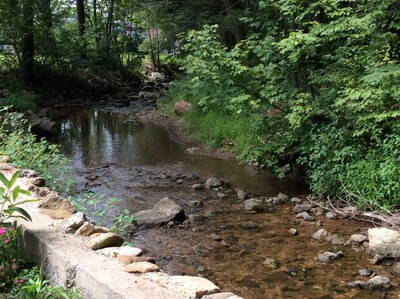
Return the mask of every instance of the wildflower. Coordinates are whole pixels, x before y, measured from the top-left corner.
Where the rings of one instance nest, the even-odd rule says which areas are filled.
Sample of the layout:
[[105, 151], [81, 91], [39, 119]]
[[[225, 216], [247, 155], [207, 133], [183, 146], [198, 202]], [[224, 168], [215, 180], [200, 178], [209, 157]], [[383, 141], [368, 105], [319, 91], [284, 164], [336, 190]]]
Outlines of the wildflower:
[[17, 279], [16, 282], [18, 285], [20, 283], [24, 283], [25, 281], [22, 277], [21, 279]]
[[12, 261], [12, 263], [15, 263], [16, 261], [15, 257]]
[[6, 229], [7, 228], [0, 227], [0, 235], [3, 235], [5, 233]]
[[15, 270], [17, 269], [17, 266], [14, 262], [11, 267], [14, 271]]
[[7, 239], [3, 241], [5, 242], [3, 243], [8, 244], [10, 240], [8, 239]]

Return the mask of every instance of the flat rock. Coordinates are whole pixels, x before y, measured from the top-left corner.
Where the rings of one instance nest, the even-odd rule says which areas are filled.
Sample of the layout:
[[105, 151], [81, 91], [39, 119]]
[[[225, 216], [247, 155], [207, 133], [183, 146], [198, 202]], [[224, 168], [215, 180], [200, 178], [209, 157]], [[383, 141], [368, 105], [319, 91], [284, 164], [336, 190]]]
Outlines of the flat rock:
[[204, 185], [202, 184], [193, 184], [192, 187], [193, 190], [196, 191], [200, 191], [204, 189]]
[[372, 275], [373, 271], [369, 269], [365, 268], [364, 269], [360, 269], [359, 272], [360, 275], [364, 277], [368, 277]]
[[136, 221], [139, 226], [143, 226], [147, 228], [165, 224], [171, 221], [177, 221], [181, 222], [185, 219], [185, 215], [183, 209], [178, 205], [167, 197], [165, 197], [158, 202], [151, 210], [145, 210], [140, 212], [136, 214]]
[[210, 177], [212, 178], [208, 178], [205, 185], [207, 189], [216, 188], [221, 187], [223, 184], [220, 180], [214, 177]]
[[356, 281], [349, 282], [347, 285], [352, 288], [358, 288], [363, 289], [366, 285], [366, 283], [365, 282], [360, 280], [356, 280]]
[[384, 256], [396, 258], [400, 258], [400, 233], [394, 230], [386, 228], [373, 228], [368, 230], [369, 248], [369, 252], [377, 254]]
[[385, 289], [390, 288], [391, 284], [390, 279], [385, 276], [384, 276], [379, 275], [372, 278], [366, 283], [368, 288], [375, 289]]
[[167, 288], [168, 289], [172, 289], [177, 292], [185, 296], [192, 298], [200, 298], [205, 295], [210, 295], [219, 292], [220, 290], [215, 284], [205, 278], [192, 276], [169, 276], [163, 273], [156, 273], [147, 273], [143, 275], [143, 279], [144, 278], [154, 281]]
[[352, 234], [350, 238], [351, 242], [358, 243], [362, 243], [366, 241], [367, 241], [367, 236], [360, 234]]
[[55, 192], [51, 192], [39, 203], [39, 208], [55, 210], [65, 210], [74, 213], [77, 211], [75, 207], [67, 200], [64, 198], [60, 196]]
[[132, 273], [141, 273], [156, 272], [160, 270], [158, 266], [152, 263], [145, 261], [141, 262], [137, 262], [129, 264], [123, 267], [123, 271], [125, 272]]
[[329, 236], [328, 235], [328, 231], [327, 233], [326, 229], [320, 228], [322, 229], [319, 229], [315, 232], [313, 233], [312, 238], [319, 240], [323, 237]]
[[244, 203], [244, 208], [248, 211], [262, 212], [263, 210], [263, 202], [261, 199], [255, 198], [250, 198], [252, 199], [245, 200]]
[[329, 237], [330, 242], [334, 245], [340, 245], [338, 246], [345, 244], [346, 242], [346, 240], [342, 237], [336, 234], [333, 234], [333, 235]]
[[302, 212], [296, 215], [297, 218], [301, 218], [305, 220], [306, 221], [311, 221], [315, 220], [315, 217], [314, 217], [310, 215], [306, 212]]
[[237, 193], [237, 198], [240, 200], [244, 200], [248, 198], [248, 193], [246, 191], [242, 190], [238, 190]]
[[288, 200], [288, 196], [285, 194], [280, 192], [280, 193], [277, 194], [276, 198], [279, 200], [276, 202], [280, 204], [286, 202]]
[[104, 255], [112, 257], [115, 257], [119, 255], [123, 255], [132, 257], [141, 255], [142, 254], [142, 250], [138, 248], [129, 246], [123, 246], [119, 247], [109, 247], [98, 250], [96, 251]]
[[221, 241], [222, 240], [222, 236], [221, 238], [218, 234], [213, 233], [209, 236], [214, 240], [217, 241]]
[[62, 222], [60, 226], [60, 229], [65, 232], [70, 233], [71, 233], [78, 229], [84, 224], [86, 220], [86, 216], [81, 212], [77, 212], [67, 219]]
[[398, 275], [400, 275], [400, 262], [396, 262], [392, 267], [392, 270], [393, 274]]
[[210, 295], [206, 295], [201, 298], [202, 299], [243, 299], [243, 297], [239, 297], [239, 296], [233, 293], [229, 292], [221, 292], [223, 293], [218, 293]]
[[325, 215], [326, 219], [330, 220], [334, 220], [338, 219], [338, 217], [336, 213], [331, 211], [327, 211]]
[[304, 212], [308, 212], [312, 207], [312, 205], [310, 204], [296, 204], [294, 208], [293, 207], [293, 211], [297, 214]]
[[118, 235], [117, 235], [113, 233], [105, 233], [97, 236], [89, 240], [84, 244], [91, 249], [96, 250], [108, 247], [113, 247], [122, 245], [124, 241], [124, 239]]
[[105, 233], [109, 232], [109, 229], [106, 227], [97, 226], [87, 221], [85, 221], [81, 227], [75, 232], [75, 235], [88, 236], [89, 236], [96, 233]]
[[317, 256], [317, 260], [322, 263], [329, 263], [342, 257], [343, 257], [343, 253], [340, 251], [336, 253], [331, 252], [327, 251], [322, 252], [324, 253], [318, 253]]
[[291, 203], [296, 204], [300, 204], [302, 201], [302, 199], [297, 197], [294, 197], [290, 199]]

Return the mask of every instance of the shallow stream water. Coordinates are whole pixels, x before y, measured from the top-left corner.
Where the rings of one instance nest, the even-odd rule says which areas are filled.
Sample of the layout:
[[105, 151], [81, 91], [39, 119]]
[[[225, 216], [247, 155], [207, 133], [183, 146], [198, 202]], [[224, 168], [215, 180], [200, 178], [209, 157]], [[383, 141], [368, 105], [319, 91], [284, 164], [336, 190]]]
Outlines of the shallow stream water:
[[[154, 257], [162, 270], [170, 274], [202, 275], [215, 283], [224, 291], [231, 291], [247, 298], [399, 298], [394, 288], [388, 292], [353, 289], [347, 287], [348, 282], [356, 280], [367, 280], [357, 273], [361, 268], [369, 268], [381, 275], [387, 275], [395, 285], [399, 280], [390, 273], [390, 268], [384, 265], [370, 265], [368, 253], [355, 251], [349, 246], [336, 246], [325, 240], [313, 240], [310, 235], [323, 226], [329, 233], [348, 239], [352, 233], [366, 233], [367, 224], [346, 219], [331, 221], [322, 216], [312, 223], [296, 219], [291, 204], [272, 206], [266, 212], [257, 214], [244, 210], [242, 201], [236, 198], [236, 189], [245, 189], [251, 197], [274, 196], [280, 192], [305, 199], [307, 189], [301, 180], [289, 178], [280, 182], [264, 171], [241, 165], [234, 161], [184, 154], [186, 146], [172, 141], [164, 130], [158, 126], [127, 121], [130, 113], [103, 109], [83, 110], [57, 111], [60, 131], [57, 141], [67, 156], [71, 158], [78, 178], [77, 188], [119, 198], [118, 209], [127, 209], [132, 213], [151, 208], [162, 198], [167, 196], [183, 207], [187, 216], [192, 214], [191, 223], [137, 231], [132, 238], [132, 243], [145, 250], [145, 255]], [[190, 187], [195, 183], [204, 183], [207, 177], [217, 177], [230, 185], [222, 191], [226, 197], [220, 198], [217, 191], [195, 191]], [[341, 250], [345, 253], [342, 259], [326, 265], [316, 261], [315, 257], [320, 250], [336, 251]], [[267, 268], [262, 261], [271, 257], [279, 262], [276, 269]], [[297, 229], [299, 235], [292, 235], [287, 231], [291, 228]], [[214, 240], [211, 234], [217, 234], [223, 240]]]

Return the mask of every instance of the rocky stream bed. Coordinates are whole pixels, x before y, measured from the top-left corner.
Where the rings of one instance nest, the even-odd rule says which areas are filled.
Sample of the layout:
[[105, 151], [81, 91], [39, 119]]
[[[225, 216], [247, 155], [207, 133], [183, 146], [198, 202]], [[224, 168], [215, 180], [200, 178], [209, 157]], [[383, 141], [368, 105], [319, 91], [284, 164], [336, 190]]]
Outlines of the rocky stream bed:
[[[171, 140], [166, 132], [156, 126], [133, 121], [134, 117], [126, 107], [122, 111], [104, 107], [78, 112], [58, 119], [64, 130], [58, 143], [62, 144], [66, 154], [72, 158], [78, 179], [77, 185], [78, 189], [120, 198], [118, 208], [137, 214], [139, 224], [130, 241], [143, 251], [143, 256], [151, 258], [166, 273], [174, 275], [195, 275], [208, 278], [225, 291], [231, 291], [245, 298], [397, 298], [398, 273], [400, 267], [390, 251], [376, 257], [368, 241], [368, 229], [374, 225], [335, 213], [307, 199], [307, 190], [303, 182], [293, 177], [279, 182], [262, 170], [238, 165], [234, 160], [222, 160], [184, 153], [188, 146]], [[156, 220], [151, 216], [169, 214]]]

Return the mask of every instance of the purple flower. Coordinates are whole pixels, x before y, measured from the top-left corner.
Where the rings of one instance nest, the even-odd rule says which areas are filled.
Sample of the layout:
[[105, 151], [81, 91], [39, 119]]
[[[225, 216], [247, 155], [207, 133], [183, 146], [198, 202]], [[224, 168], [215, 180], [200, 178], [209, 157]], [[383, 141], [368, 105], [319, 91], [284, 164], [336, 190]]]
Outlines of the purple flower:
[[3, 235], [5, 233], [6, 229], [7, 228], [0, 227], [0, 235]]

